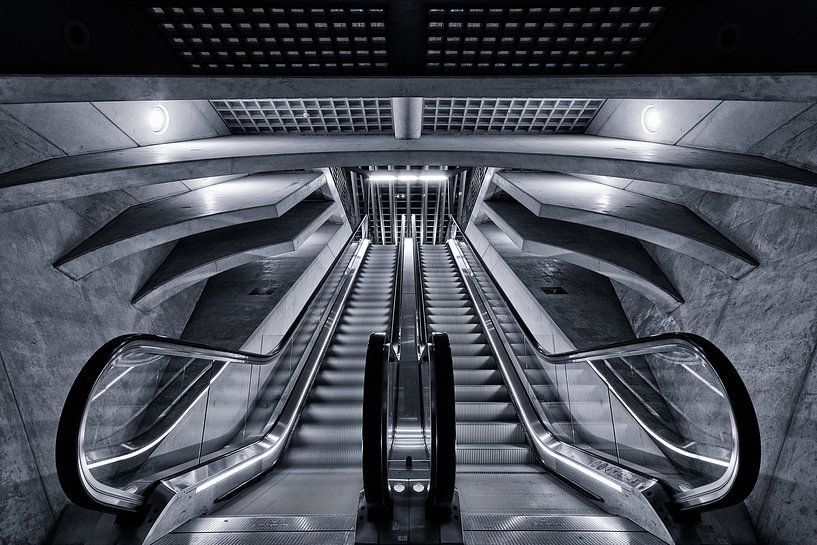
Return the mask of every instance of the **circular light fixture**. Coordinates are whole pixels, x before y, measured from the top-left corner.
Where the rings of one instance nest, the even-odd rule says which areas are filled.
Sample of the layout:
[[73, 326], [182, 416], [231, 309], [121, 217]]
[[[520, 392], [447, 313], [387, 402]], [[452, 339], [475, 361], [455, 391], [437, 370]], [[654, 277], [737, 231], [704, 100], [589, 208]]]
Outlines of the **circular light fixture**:
[[660, 129], [661, 123], [661, 117], [659, 111], [655, 106], [649, 105], [644, 108], [641, 115], [641, 124], [642, 128], [645, 132], [654, 133]]
[[169, 114], [165, 107], [161, 105], [157, 105], [152, 107], [148, 115], [148, 125], [153, 132], [157, 134], [164, 134], [168, 128], [169, 122]]

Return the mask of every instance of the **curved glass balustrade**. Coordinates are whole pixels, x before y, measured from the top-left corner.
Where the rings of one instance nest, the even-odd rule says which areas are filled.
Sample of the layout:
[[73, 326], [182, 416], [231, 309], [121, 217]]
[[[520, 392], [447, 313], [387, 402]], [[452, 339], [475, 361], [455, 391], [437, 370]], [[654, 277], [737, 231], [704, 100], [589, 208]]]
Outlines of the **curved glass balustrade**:
[[[143, 504], [152, 487], [159, 481], [240, 451], [236, 463], [259, 457], [289, 437], [287, 431], [272, 430], [284, 420], [295, 422], [297, 415], [284, 415], [285, 407], [293, 392], [305, 398], [298, 381], [305, 369], [317, 366], [349, 289], [369, 242], [359, 238], [365, 231], [365, 218], [277, 348], [268, 354], [251, 354], [224, 350], [148, 335], [135, 335], [116, 338], [98, 350], [81, 371], [68, 396], [58, 432], [58, 472], [64, 489], [76, 504], [115, 510], [134, 510]], [[251, 455], [247, 447], [256, 445], [258, 452]]]
[[606, 461], [637, 474], [657, 479], [670, 489], [674, 500], [684, 509], [719, 506], [743, 500], [754, 485], [758, 473], [759, 443], [756, 418], [747, 391], [732, 364], [716, 347], [704, 339], [690, 334], [669, 334], [565, 354], [549, 354], [533, 339], [466, 238], [448, 241], [456, 261], [498, 349], [508, 354], [538, 417], [552, 439], [593, 455], [595, 468], [602, 469]]

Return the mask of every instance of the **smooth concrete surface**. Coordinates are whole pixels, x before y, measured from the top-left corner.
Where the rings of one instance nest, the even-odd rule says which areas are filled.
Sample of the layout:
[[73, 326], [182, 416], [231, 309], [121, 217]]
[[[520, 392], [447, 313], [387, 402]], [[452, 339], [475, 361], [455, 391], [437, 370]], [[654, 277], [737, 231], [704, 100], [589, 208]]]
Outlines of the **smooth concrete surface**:
[[546, 350], [551, 353], [559, 353], [574, 350], [576, 347], [572, 340], [556, 321], [538, 302], [535, 295], [531, 290], [534, 285], [528, 286], [522, 281], [502, 258], [489, 240], [484, 229], [492, 227], [499, 232], [495, 226], [483, 223], [479, 224], [469, 221], [466, 231], [466, 235], [473, 246], [475, 251], [482, 259], [486, 267], [501, 287], [507, 299], [514, 308], [538, 343]]
[[536, 255], [558, 259], [600, 274], [634, 289], [669, 312], [684, 302], [682, 298], [640, 243], [634, 238], [578, 224], [537, 217], [520, 204], [510, 199], [484, 202], [482, 209], [488, 218], [508, 236], [520, 250]]
[[0, 209], [10, 209], [102, 191], [175, 180], [243, 172], [260, 172], [368, 164], [452, 164], [594, 174], [627, 177], [736, 195], [808, 209], [817, 209], [817, 174], [761, 157], [663, 144], [583, 135], [486, 135], [465, 137], [457, 135], [429, 135], [417, 140], [397, 140], [390, 136], [345, 135], [291, 136], [233, 135], [229, 136], [56, 158], [0, 175]]
[[634, 237], [684, 253], [702, 261], [736, 278], [745, 274], [758, 264], [752, 257], [684, 206], [559, 173], [511, 172], [500, 171], [494, 175], [493, 182], [537, 216], [578, 223]]
[[[229, 132], [221, 119], [207, 100], [192, 101], [171, 101], [87, 102], [8, 104], [0, 106], [0, 112], [36, 135], [50, 146], [61, 151], [56, 155], [71, 155], [135, 147], [145, 145], [226, 135]], [[168, 113], [168, 122], [165, 130], [158, 132], [151, 130], [148, 121], [149, 111], [156, 106], [161, 106]]]
[[125, 133], [112, 121], [90, 102], [74, 102], [68, 103], [34, 104], [11, 104], [0, 107], [3, 112], [12, 117], [48, 141], [67, 155], [134, 147], [138, 144]]
[[300, 312], [309, 301], [313, 293], [340, 254], [352, 234], [352, 229], [346, 221], [338, 226], [327, 223], [323, 228], [314, 234], [304, 247], [320, 249], [315, 257], [292, 287], [272, 310], [258, 324], [241, 346], [242, 350], [261, 353], [266, 353], [274, 348], [297, 317]]
[[261, 259], [224, 272], [209, 279], [182, 335], [184, 339], [236, 350], [241, 349], [257, 353], [272, 350], [293, 322], [332, 262], [334, 253], [349, 238], [350, 230], [346, 224], [328, 222], [322, 226], [297, 250], [265, 259]]
[[[0, 155], [0, 172], [7, 172], [48, 159], [65, 155], [62, 150], [4, 111], [0, 108], [0, 149], [4, 151]], [[0, 212], [4, 209], [0, 205]]]
[[[491, 273], [496, 277], [518, 311], [528, 323], [527, 319], [517, 304], [525, 294], [516, 294], [517, 289], [508, 290], [507, 286], [514, 286], [504, 278], [497, 276], [495, 271], [507, 268], [517, 280], [515, 284], [525, 288], [529, 301], [522, 304], [538, 306], [554, 323], [575, 348], [584, 349], [634, 338], [634, 334], [610, 281], [603, 276], [561, 260], [539, 256], [520, 250], [492, 221], [469, 226], [469, 232], [475, 235], [471, 240], [480, 235], [490, 247], [498, 261], [489, 264]], [[565, 293], [557, 294], [546, 293], [544, 288], [562, 288]]]
[[[642, 100], [626, 99], [617, 99], [607, 100], [587, 128], [586, 133], [601, 136], [609, 136], [669, 144], [675, 144], [722, 102], [717, 100], [656, 100], [651, 98]], [[641, 114], [648, 107], [655, 108], [661, 121], [654, 132], [647, 131], [642, 125]], [[751, 105], [756, 103], [747, 102]]]
[[121, 190], [135, 199], [135, 203], [144, 203], [179, 194], [184, 193], [219, 183], [232, 180], [246, 176], [246, 174], [233, 174], [229, 175], [216, 176], [162, 183], [144, 186], [132, 187]]
[[296, 250], [324, 223], [334, 214], [342, 215], [342, 211], [338, 211], [333, 203], [326, 201], [300, 202], [282, 217], [222, 228], [185, 238], [178, 242], [168, 256], [134, 297], [133, 304], [144, 310], [152, 308], [169, 297], [191, 285], [225, 271], [253, 261]]
[[[208, 100], [198, 100], [194, 101], [128, 101], [96, 102], [92, 104], [139, 146], [178, 141], [196, 139], [229, 134], [229, 130]], [[157, 133], [152, 130], [147, 122], [151, 109], [160, 105], [167, 113], [167, 124], [166, 129]]]
[[0, 103], [149, 100], [238, 99], [336, 97], [340, 95], [360, 97], [491, 97], [514, 98], [522, 96], [543, 97], [746, 100], [755, 102], [763, 100], [817, 102], [817, 75], [810, 73], [774, 74], [625, 75], [462, 77], [267, 77], [153, 76], [36, 76], [8, 75], [0, 76]]
[[2, 258], [0, 262], [0, 359], [4, 368], [0, 372], [0, 423], [3, 439], [0, 443], [0, 506], [4, 514], [0, 532], [0, 543], [41, 544], [66, 502], [55, 472], [54, 443], [57, 425], [65, 397], [79, 370], [95, 350], [115, 336], [136, 332], [152, 333], [178, 337], [198, 297], [200, 287], [192, 287], [146, 314], [130, 305], [130, 297], [164, 258], [169, 248], [159, 247], [127, 258], [78, 282], [69, 279], [50, 265], [60, 254], [129, 206], [134, 198], [119, 191], [108, 194], [55, 203], [0, 215], [0, 230], [3, 234]]
[[723, 195], [689, 194], [687, 205], [740, 245], [761, 258], [762, 265], [737, 282], [732, 282], [687, 256], [649, 244], [648, 249], [661, 267], [684, 295], [686, 303], [668, 315], [628, 288], [616, 286], [623, 306], [638, 336], [681, 330], [699, 334], [711, 340], [724, 351], [739, 371], [751, 394], [760, 423], [762, 446], [761, 478], [747, 503], [761, 544], [777, 545], [812, 542], [817, 534], [817, 518], [814, 511], [814, 492], [817, 488], [817, 475], [814, 471], [817, 430], [817, 413], [815, 409], [815, 373], [817, 346], [817, 308], [815, 296], [817, 281], [817, 239], [814, 235], [817, 214]]
[[323, 175], [317, 172], [302, 172], [258, 174], [225, 182], [131, 207], [59, 259], [54, 265], [73, 279], [80, 278], [127, 255], [182, 238], [228, 226], [279, 217], [326, 182]]

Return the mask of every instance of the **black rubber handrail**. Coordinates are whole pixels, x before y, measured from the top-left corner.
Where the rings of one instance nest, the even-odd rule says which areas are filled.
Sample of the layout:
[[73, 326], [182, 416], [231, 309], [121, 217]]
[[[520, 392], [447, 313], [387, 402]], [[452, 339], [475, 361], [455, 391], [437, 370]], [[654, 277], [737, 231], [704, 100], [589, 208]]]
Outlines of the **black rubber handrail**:
[[587, 349], [554, 354], [547, 353], [535, 338], [502, 289], [500, 285], [453, 216], [451, 221], [476, 260], [491, 281], [493, 287], [504, 301], [514, 320], [523, 332], [527, 342], [536, 349], [536, 356], [550, 364], [566, 364], [606, 358], [610, 359], [647, 352], [668, 345], [685, 345], [709, 363], [722, 384], [734, 418], [738, 466], [728, 490], [716, 500], [693, 506], [685, 510], [709, 510], [736, 504], [746, 499], [753, 489], [759, 475], [761, 446], [758, 422], [751, 398], [738, 372], [730, 360], [711, 342], [700, 336], [683, 332], [668, 333], [626, 341], [618, 342]]
[[107, 342], [93, 354], [79, 372], [70, 389], [63, 407], [58, 426], [55, 444], [55, 454], [58, 479], [67, 497], [74, 503], [82, 507], [109, 512], [131, 512], [137, 508], [119, 508], [97, 501], [87, 491], [84, 478], [77, 459], [82, 453], [81, 437], [84, 415], [98, 379], [112, 361], [118, 358], [136, 345], [155, 347], [163, 353], [170, 355], [188, 356], [217, 361], [248, 365], [266, 365], [275, 360], [282, 349], [290, 342], [302, 319], [310, 309], [349, 246], [358, 238], [367, 222], [368, 216], [364, 216], [358, 224], [345, 244], [343, 251], [339, 252], [306, 303], [273, 351], [267, 354], [253, 353], [214, 347], [203, 344], [151, 334], [130, 334], [117, 337]]
[[387, 435], [388, 403], [388, 382], [387, 371], [384, 361], [388, 361], [390, 349], [386, 341], [386, 333], [373, 333], [370, 337], [366, 355], [364, 379], [362, 437], [363, 448], [362, 453], [363, 487], [367, 510], [367, 518], [373, 521], [382, 520], [391, 513], [392, 500], [388, 483], [388, 439]]
[[429, 358], [431, 375], [431, 407], [431, 431], [430, 478], [426, 503], [426, 512], [429, 517], [435, 519], [448, 519], [451, 515], [451, 509], [455, 491], [456, 469], [456, 437], [455, 388], [453, 368], [453, 358], [447, 333], [432, 333]]

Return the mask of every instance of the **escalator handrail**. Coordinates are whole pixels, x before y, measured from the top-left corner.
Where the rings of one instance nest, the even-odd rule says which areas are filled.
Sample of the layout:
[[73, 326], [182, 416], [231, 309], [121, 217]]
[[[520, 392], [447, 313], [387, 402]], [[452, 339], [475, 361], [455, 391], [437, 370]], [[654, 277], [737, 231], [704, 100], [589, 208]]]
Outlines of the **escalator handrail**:
[[369, 520], [381, 520], [391, 513], [392, 501], [388, 480], [388, 398], [388, 362], [390, 350], [385, 333], [371, 333], [367, 349], [364, 374], [364, 383], [362, 433], [362, 459], [363, 489], [367, 507], [367, 516]]
[[[498, 294], [502, 297], [525, 338], [525, 342], [537, 349], [534, 353], [539, 360], [551, 365], [564, 365], [648, 354], [674, 347], [681, 347], [691, 351], [708, 364], [721, 383], [729, 408], [735, 445], [727, 472], [714, 483], [675, 495], [674, 499], [684, 509], [713, 509], [734, 504], [744, 500], [753, 489], [759, 473], [760, 459], [760, 439], [757, 419], [750, 396], [739, 374], [732, 363], [714, 344], [700, 336], [685, 332], [668, 333], [605, 345], [589, 349], [553, 354], [548, 353], [535, 338], [473, 246], [465, 232], [452, 216], [451, 221], [462, 235], [462, 239], [487, 275]], [[628, 406], [612, 385], [598, 372], [594, 365], [589, 365], [643, 428], [645, 424], [638, 418], [636, 410]], [[652, 437], [658, 436], [654, 431], [644, 429]], [[517, 373], [523, 381], [528, 382], [523, 373]], [[540, 406], [533, 398], [535, 407]]]
[[430, 388], [431, 392], [430, 400], [431, 428], [430, 476], [426, 504], [426, 512], [430, 518], [447, 519], [451, 516], [451, 510], [454, 497], [456, 474], [456, 439], [455, 388], [452, 353], [447, 333], [432, 333], [429, 357], [431, 376]]
[[[331, 274], [351, 244], [365, 231], [367, 220], [364, 216], [346, 242], [300, 312], [275, 350], [267, 355], [213, 347], [202, 344], [150, 334], [133, 334], [120, 336], [109, 341], [97, 350], [80, 370], [69, 391], [61, 414], [56, 437], [55, 451], [58, 478], [63, 489], [71, 501], [81, 506], [97, 510], [115, 512], [132, 512], [139, 509], [144, 502], [144, 498], [122, 491], [118, 491], [95, 481], [84, 469], [83, 436], [89, 408], [98, 380], [113, 362], [120, 363], [129, 353], [139, 351], [172, 356], [188, 357], [242, 365], [267, 365], [275, 362], [284, 347], [291, 341], [299, 323], [315, 302], [317, 296], [324, 288]], [[110, 503], [101, 500], [101, 498], [110, 499]]]
[[390, 345], [395, 356], [399, 358], [400, 344], [400, 309], [402, 290], [402, 273], [404, 241], [404, 237], [402, 233], [398, 233], [397, 251], [392, 299], [392, 311], [389, 318], [388, 335], [387, 343]]
[[424, 287], [424, 279], [423, 275], [420, 251], [421, 244], [414, 230], [412, 221], [412, 238], [416, 248], [414, 263], [416, 288], [415, 286], [416, 310], [416, 318], [417, 322], [416, 326], [418, 353], [418, 359], [421, 359], [423, 352], [427, 346], [428, 332]]

